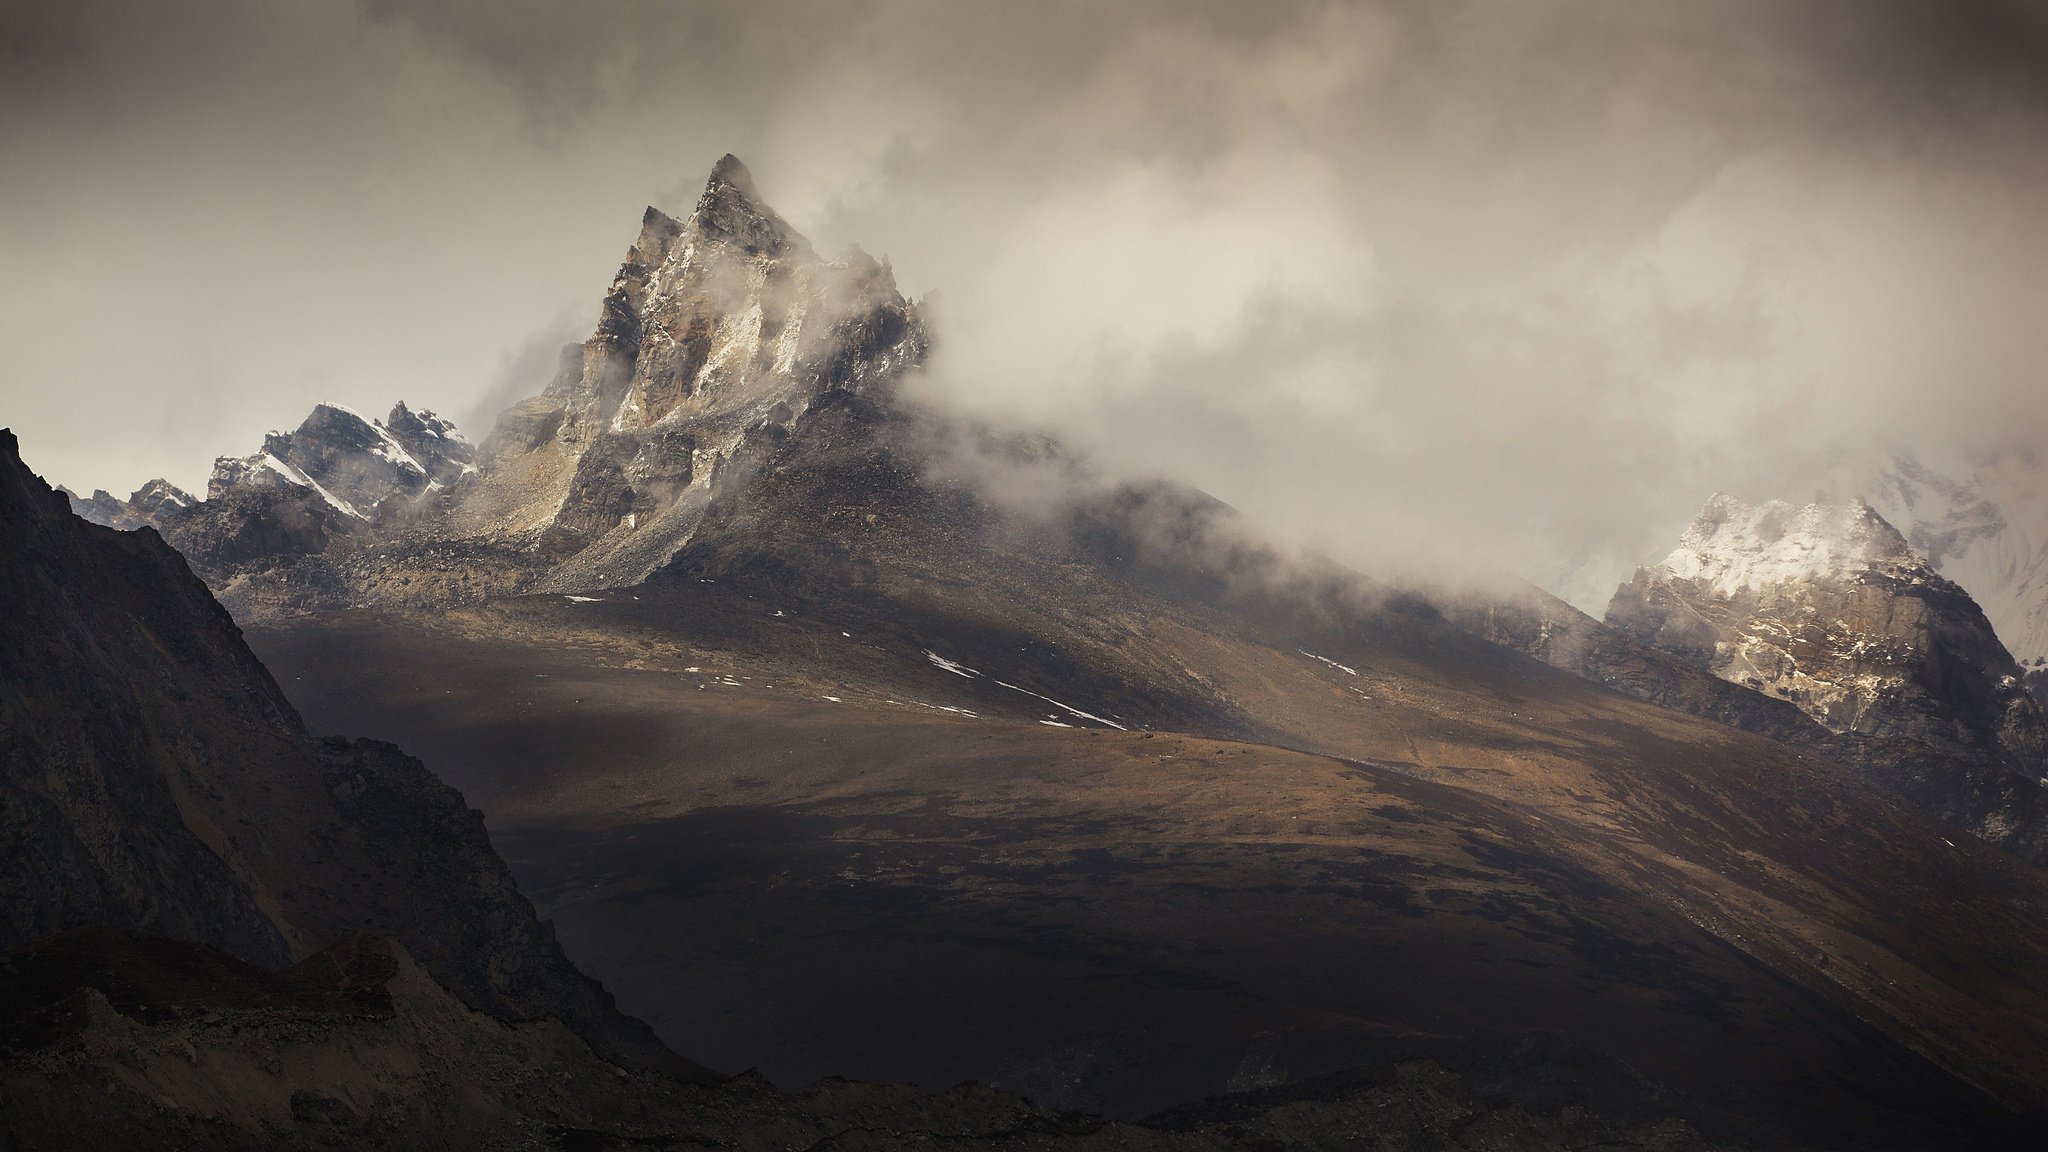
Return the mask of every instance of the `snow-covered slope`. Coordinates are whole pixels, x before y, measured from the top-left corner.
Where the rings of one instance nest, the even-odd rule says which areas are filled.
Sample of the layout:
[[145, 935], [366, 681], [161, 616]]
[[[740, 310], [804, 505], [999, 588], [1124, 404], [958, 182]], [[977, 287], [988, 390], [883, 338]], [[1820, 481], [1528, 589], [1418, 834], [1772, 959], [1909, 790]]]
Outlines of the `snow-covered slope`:
[[1920, 561], [1900, 534], [1869, 506], [1813, 504], [1798, 508], [1777, 500], [1753, 507], [1723, 493], [1712, 496], [1660, 567], [1674, 578], [1705, 586], [1718, 596], [1731, 597], [1800, 581], [1848, 578], [1875, 568], [1897, 569], [1910, 578]]

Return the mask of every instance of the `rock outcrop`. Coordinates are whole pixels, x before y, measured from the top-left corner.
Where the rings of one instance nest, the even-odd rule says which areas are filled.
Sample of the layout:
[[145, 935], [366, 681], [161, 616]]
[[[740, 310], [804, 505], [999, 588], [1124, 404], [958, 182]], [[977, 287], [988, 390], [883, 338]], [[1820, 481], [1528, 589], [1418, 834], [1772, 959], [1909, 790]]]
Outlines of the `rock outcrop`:
[[1967, 592], [1942, 577], [1869, 505], [1749, 505], [1717, 494], [1662, 564], [1643, 569], [1618, 590], [1606, 621], [1646, 644], [1728, 679], [1792, 703], [1831, 731], [1916, 742], [1944, 755], [1985, 763], [2037, 780], [2048, 767], [2048, 723], [2022, 683], [2023, 673]]

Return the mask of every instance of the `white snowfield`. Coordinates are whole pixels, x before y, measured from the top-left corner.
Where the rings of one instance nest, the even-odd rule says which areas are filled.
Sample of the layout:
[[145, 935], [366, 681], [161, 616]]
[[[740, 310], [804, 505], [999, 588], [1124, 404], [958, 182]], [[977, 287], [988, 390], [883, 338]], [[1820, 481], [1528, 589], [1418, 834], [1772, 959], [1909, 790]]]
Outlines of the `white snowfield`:
[[1902, 564], [1923, 564], [1897, 530], [1867, 504], [1810, 504], [1799, 508], [1780, 500], [1752, 506], [1726, 494], [1715, 493], [1660, 567], [1674, 578], [1708, 585], [1716, 595], [1731, 597], [1789, 583], [1846, 577], [1876, 568]]

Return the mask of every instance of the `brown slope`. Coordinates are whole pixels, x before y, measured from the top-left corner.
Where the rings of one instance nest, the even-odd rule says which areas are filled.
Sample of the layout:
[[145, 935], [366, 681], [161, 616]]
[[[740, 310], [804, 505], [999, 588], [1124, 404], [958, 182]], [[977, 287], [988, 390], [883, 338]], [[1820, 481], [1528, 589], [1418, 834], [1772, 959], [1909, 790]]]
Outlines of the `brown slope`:
[[[1726, 1124], [1815, 1125], [1870, 1135], [1944, 1108], [1945, 1081], [2025, 1109], [2043, 1102], [2048, 945], [2036, 921], [2048, 891], [2039, 875], [1892, 807], [1836, 763], [1607, 691], [1467, 635], [1424, 605], [1392, 602], [1330, 571], [1244, 582], [1225, 565], [1147, 565], [1111, 509], [1079, 534], [1023, 522], [923, 473], [908, 430], [887, 410], [850, 396], [819, 407], [749, 490], [717, 505], [668, 578], [594, 603], [536, 598], [436, 618], [351, 615], [258, 635], [258, 644], [325, 724], [402, 735], [483, 800], [579, 955], [664, 1027], [800, 1077], [829, 1064], [860, 1075], [1049, 1077], [1103, 1107], [1199, 1095], [1260, 1070], [1261, 1031], [1301, 1070], [1386, 1054], [1388, 1043], [1447, 1044], [1480, 1061], [1557, 1033], [1635, 1069]], [[1146, 753], [1144, 734], [1059, 732], [1036, 722], [1090, 723], [1051, 701], [1121, 724], [1179, 730], [1171, 754]], [[911, 1025], [936, 995], [957, 1028]]]
[[619, 1015], [603, 989], [571, 967], [490, 846], [481, 817], [415, 760], [388, 744], [312, 739], [224, 610], [152, 529], [119, 533], [77, 519], [62, 498], [22, 464], [13, 434], [0, 429], [0, 653], [0, 772], [5, 772], [2, 937], [10, 945], [68, 927], [104, 923], [177, 936], [268, 966], [304, 956], [341, 935], [372, 925], [394, 932], [433, 974], [477, 1008], [512, 1018], [557, 1014], [615, 1058], [688, 1070], [637, 1022]]

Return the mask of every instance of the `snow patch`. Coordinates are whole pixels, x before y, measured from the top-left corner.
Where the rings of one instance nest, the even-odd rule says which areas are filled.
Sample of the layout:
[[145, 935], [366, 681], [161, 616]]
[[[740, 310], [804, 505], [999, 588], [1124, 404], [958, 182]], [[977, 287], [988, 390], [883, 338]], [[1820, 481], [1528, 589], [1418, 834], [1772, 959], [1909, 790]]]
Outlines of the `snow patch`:
[[924, 654], [932, 664], [942, 669], [964, 678], [979, 678], [983, 675], [978, 671], [944, 657], [931, 650], [925, 650]]
[[1054, 699], [1003, 681], [998, 680], [994, 682], [1002, 687], [1031, 696], [1051, 704], [1070, 715], [1079, 718], [1093, 721], [1118, 730], [1129, 731], [1124, 725], [1070, 706]]
[[1355, 677], [1359, 675], [1355, 669], [1330, 659], [1301, 649], [1296, 650], [1304, 656]]

